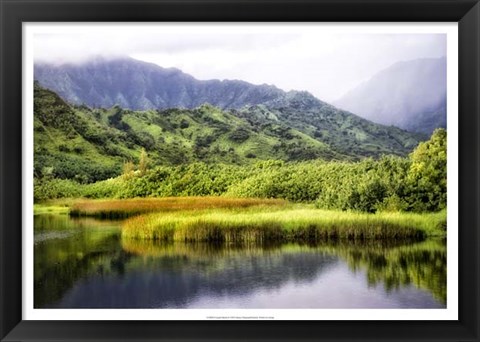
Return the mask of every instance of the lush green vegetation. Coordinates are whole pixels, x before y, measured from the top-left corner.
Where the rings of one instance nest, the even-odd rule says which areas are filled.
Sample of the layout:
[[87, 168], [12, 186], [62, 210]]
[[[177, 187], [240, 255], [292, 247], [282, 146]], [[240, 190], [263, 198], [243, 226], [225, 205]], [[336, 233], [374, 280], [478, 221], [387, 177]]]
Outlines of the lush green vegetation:
[[[325, 243], [319, 250], [342, 255], [352, 268], [366, 268], [369, 284], [383, 282], [388, 289], [412, 283], [419, 287], [428, 289], [444, 302], [446, 297], [445, 245], [389, 248], [376, 243], [401, 243], [446, 236], [446, 130], [436, 130], [430, 139], [419, 144], [423, 137], [394, 128], [377, 125], [325, 104], [309, 105], [309, 98], [300, 93], [271, 108], [262, 105], [225, 112], [208, 104], [192, 110], [179, 109], [134, 111], [119, 108], [101, 109], [68, 105], [54, 93], [35, 85], [35, 135], [34, 184], [35, 214], [55, 213], [71, 215], [35, 215], [43, 228], [36, 230], [38, 242], [71, 234], [70, 227], [96, 226], [92, 219], [76, 218], [84, 216], [106, 219], [125, 219], [122, 223], [102, 221], [100, 238], [72, 238], [49, 247], [40, 243], [35, 249], [44, 256], [35, 260], [35, 282], [46, 291], [42, 295], [54, 301], [77, 279], [90, 272], [122, 272], [134, 254], [163, 253], [179, 256], [178, 244], [170, 251], [167, 242], [207, 242], [208, 247], [234, 245], [242, 246], [242, 253], [252, 246], [297, 242], [311, 244]], [[195, 252], [195, 244], [187, 244], [186, 253]], [[110, 262], [105, 262], [108, 251], [114, 251]], [[134, 262], [145, 263], [144, 258], [136, 258]], [[120, 239], [117, 226], [122, 225]], [[65, 279], [55, 278], [63, 272]], [[36, 307], [44, 304], [36, 299]]]
[[132, 111], [115, 106], [109, 109], [93, 109], [86, 106], [73, 106], [66, 103], [56, 94], [35, 84], [34, 104], [35, 178], [50, 178], [74, 180], [79, 183], [91, 183], [120, 175], [125, 162], [139, 163], [142, 149], [149, 155], [149, 167], [181, 165], [202, 162], [209, 164], [251, 165], [261, 160], [281, 160], [289, 162], [319, 159], [353, 161], [368, 157], [378, 157], [384, 154], [404, 156], [426, 137], [397, 129], [374, 124], [326, 105], [319, 107], [315, 105], [305, 107], [302, 103], [311, 101], [299, 94], [276, 109], [270, 109], [264, 106], [256, 106], [239, 110], [223, 111], [210, 105], [204, 105], [196, 109], [177, 109], [141, 111]]
[[128, 220], [123, 224], [122, 237], [129, 239], [147, 239], [167, 241], [242, 242], [255, 242], [262, 243], [276, 241], [286, 242], [291, 241], [350, 240], [387, 239], [422, 239], [428, 236], [442, 236], [445, 232], [446, 215], [444, 211], [430, 214], [384, 213], [371, 214], [335, 211], [330, 211], [295, 206], [288, 208], [259, 208], [236, 210], [188, 210], [166, 213], [165, 212], [138, 216]]
[[[341, 139], [332, 137], [335, 117], [342, 114], [327, 106], [318, 114], [301, 98], [291, 99], [281, 111], [258, 106], [238, 111], [225, 112], [208, 105], [194, 110], [169, 109], [164, 111], [134, 112], [115, 107], [110, 109], [92, 109], [85, 106], [75, 107], [66, 104], [56, 94], [35, 85], [35, 163], [34, 198], [37, 203], [59, 198], [122, 199], [141, 197], [221, 197], [225, 199], [205, 200], [205, 205], [213, 200], [227, 203], [225, 198], [237, 198], [281, 199], [297, 203], [314, 203], [317, 208], [363, 212], [437, 212], [446, 208], [446, 131], [438, 128], [428, 141], [420, 143], [408, 157], [388, 155], [377, 158], [359, 158], [370, 155], [349, 147], [341, 148]], [[138, 200], [134, 206], [131, 202], [102, 202], [110, 208], [92, 210], [106, 217], [124, 217], [152, 211], [151, 202]], [[358, 122], [354, 133], [347, 124], [351, 116], [344, 116], [342, 129], [347, 132], [343, 142], [351, 144], [355, 135], [362, 146], [366, 146], [374, 131], [367, 123]], [[91, 203], [86, 202], [73, 208], [72, 215], [89, 214]], [[330, 138], [313, 128], [319, 123], [326, 121], [333, 127], [329, 130]], [[412, 142], [412, 136], [399, 143], [399, 136], [387, 131], [397, 139], [395, 150], [400, 151]], [[296, 146], [293, 157], [280, 147], [291, 142]], [[317, 152], [306, 158], [307, 145]], [[304, 117], [300, 120], [298, 110], [305, 110]], [[181, 199], [189, 205], [197, 206], [188, 200]], [[98, 209], [101, 205], [97, 201], [94, 206]], [[164, 203], [175, 201], [167, 198]]]
[[408, 158], [386, 156], [377, 160], [367, 159], [357, 162], [332, 161], [328, 162], [320, 160], [288, 163], [281, 161], [261, 161], [249, 166], [198, 163], [176, 166], [164, 166], [136, 171], [133, 164], [125, 170], [122, 176], [90, 184], [80, 184], [74, 181], [48, 178], [39, 178], [35, 180], [35, 198], [37, 202], [55, 198], [81, 197], [90, 198], [178, 197], [191, 196], [214, 196], [250, 198], [277, 198], [295, 202], [315, 203], [318, 208], [329, 209], [352, 210], [367, 212], [386, 211], [411, 211], [418, 212], [443, 210], [446, 206], [446, 131], [437, 129], [429, 141], [420, 144]]

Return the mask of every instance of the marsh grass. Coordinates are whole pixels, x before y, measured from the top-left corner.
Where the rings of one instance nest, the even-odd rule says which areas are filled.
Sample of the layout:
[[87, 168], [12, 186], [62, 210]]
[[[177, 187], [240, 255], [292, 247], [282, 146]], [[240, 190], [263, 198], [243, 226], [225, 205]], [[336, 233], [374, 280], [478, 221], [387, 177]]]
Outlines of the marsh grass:
[[334, 240], [368, 240], [372, 239], [391, 240], [413, 239], [422, 240], [429, 236], [443, 236], [445, 232], [446, 212], [422, 214], [404, 213], [386, 213], [368, 214], [352, 212], [330, 211], [293, 206], [281, 209], [261, 208], [252, 208], [240, 210], [212, 209], [208, 210], [168, 212], [143, 215], [126, 220], [122, 228], [122, 237], [128, 239], [158, 240], [162, 241], [209, 242], [255, 242], [259, 243], [278, 242], [304, 242]]
[[271, 206], [282, 207], [288, 204], [286, 201], [277, 199], [260, 199], [238, 198], [214, 197], [169, 197], [165, 198], [152, 198], [132, 199], [110, 200], [89, 200], [79, 201], [73, 204], [70, 211], [70, 215], [75, 217], [82, 216], [88, 216], [106, 219], [123, 219], [141, 214], [157, 212], [193, 211], [217, 208], [246, 208], [258, 206]]

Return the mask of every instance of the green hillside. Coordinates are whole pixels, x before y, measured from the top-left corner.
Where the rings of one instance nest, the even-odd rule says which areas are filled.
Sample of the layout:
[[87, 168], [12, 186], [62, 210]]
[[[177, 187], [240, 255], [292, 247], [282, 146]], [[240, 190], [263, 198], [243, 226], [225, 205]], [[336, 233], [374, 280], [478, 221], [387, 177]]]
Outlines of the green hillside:
[[379, 125], [346, 111], [341, 110], [317, 99], [307, 92], [290, 91], [286, 94], [285, 98], [275, 100], [240, 111], [240, 115], [252, 124], [257, 125], [267, 124], [276, 120], [281, 122], [288, 127], [294, 128], [323, 143], [339, 153], [346, 155], [354, 159], [360, 159], [364, 157], [378, 157], [382, 155], [392, 155], [405, 156], [422, 140], [426, 140], [428, 136], [408, 132], [393, 126]]
[[34, 105], [35, 177], [51, 177], [77, 180], [82, 183], [92, 182], [119, 175], [125, 162], [130, 161], [137, 162], [142, 148], [147, 151], [151, 165], [175, 165], [196, 162], [248, 165], [258, 161], [272, 159], [290, 161], [318, 159], [329, 160], [357, 160], [367, 157], [378, 157], [385, 154], [407, 155], [423, 137], [392, 127], [377, 125], [328, 105], [313, 103], [306, 107], [301, 102], [309, 99], [300, 93], [283, 103], [250, 107], [239, 110], [224, 111], [207, 104], [194, 109], [175, 109], [139, 111], [126, 110], [116, 106], [109, 109], [93, 109], [86, 106], [75, 106], [67, 104], [56, 94], [35, 84]]

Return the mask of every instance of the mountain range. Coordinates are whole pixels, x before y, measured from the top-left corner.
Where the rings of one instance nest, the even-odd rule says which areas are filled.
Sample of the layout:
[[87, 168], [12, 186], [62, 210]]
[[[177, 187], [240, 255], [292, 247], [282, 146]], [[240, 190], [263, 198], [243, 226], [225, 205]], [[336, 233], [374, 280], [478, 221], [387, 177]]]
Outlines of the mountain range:
[[446, 57], [399, 62], [381, 71], [368, 80], [346, 94], [338, 100], [333, 102], [335, 106], [352, 112], [374, 122], [386, 125], [393, 125], [410, 131], [421, 132], [431, 134], [435, 128], [446, 128]]
[[121, 174], [122, 166], [126, 161], [137, 161], [143, 147], [147, 152], [152, 165], [166, 165], [185, 164], [195, 162], [236, 164], [243, 165], [264, 160], [300, 161], [314, 159], [354, 161], [367, 157], [378, 157], [382, 155], [394, 155], [405, 156], [426, 136], [374, 123], [320, 101], [307, 92], [290, 91], [260, 104], [246, 105], [240, 108], [224, 109], [206, 103], [195, 108], [177, 108], [138, 110], [127, 109], [117, 105], [107, 108], [95, 108], [85, 105], [77, 105], [66, 102], [59, 95], [35, 82], [34, 107], [35, 173], [37, 177], [52, 175], [58, 178], [75, 179], [81, 182], [92, 182]]
[[[177, 108], [185, 108], [192, 109], [207, 103], [222, 109], [239, 109], [246, 106], [281, 102], [287, 96], [286, 92], [272, 85], [255, 85], [239, 80], [199, 80], [175, 68], [165, 68], [128, 57], [107, 58], [103, 57], [95, 57], [83, 63], [60, 64], [36, 63], [34, 67], [34, 76], [40, 85], [54, 91], [69, 103], [97, 108], [107, 108], [117, 105], [126, 109], [139, 110]], [[374, 122], [386, 125], [393, 125], [410, 131], [431, 134], [436, 127], [446, 127], [446, 59], [443, 57], [399, 62], [385, 69], [332, 103], [338, 107]]]
[[60, 65], [41, 63], [36, 63], [34, 69], [34, 78], [43, 86], [54, 91], [71, 104], [85, 104], [91, 107], [97, 107], [108, 108], [118, 104], [121, 108], [136, 110], [178, 108], [195, 108], [205, 103], [221, 108], [240, 108], [246, 105], [257, 105], [284, 96], [285, 92], [271, 85], [254, 85], [240, 80], [215, 80], [201, 81], [175, 68], [163, 68], [157, 65], [136, 60], [128, 57], [111, 59], [97, 57], [80, 64], [64, 64]]

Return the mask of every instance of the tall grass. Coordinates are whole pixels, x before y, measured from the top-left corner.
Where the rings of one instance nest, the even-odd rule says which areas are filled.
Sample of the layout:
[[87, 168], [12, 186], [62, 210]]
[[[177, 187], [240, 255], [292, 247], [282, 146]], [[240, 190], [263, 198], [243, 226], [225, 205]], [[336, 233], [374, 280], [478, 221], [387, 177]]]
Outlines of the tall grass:
[[230, 210], [220, 209], [149, 214], [132, 218], [123, 223], [122, 237], [128, 239], [146, 239], [166, 241], [236, 242], [277, 242], [339, 240], [359, 240], [380, 239], [384, 240], [411, 239], [421, 240], [429, 236], [443, 236], [445, 232], [446, 212], [423, 214], [401, 213], [385, 213], [369, 214], [350, 212], [333, 211], [296, 207], [286, 207], [279, 210], [274, 210], [267, 208], [255, 208], [240, 210]]
[[278, 199], [229, 198], [223, 197], [169, 197], [165, 198], [146, 198], [113, 200], [85, 200], [74, 203], [70, 211], [70, 216], [89, 216], [101, 218], [116, 219], [122, 219], [141, 214], [156, 212], [167, 212], [191, 210], [201, 210], [217, 208], [245, 208], [257, 206], [285, 206], [288, 202]]

